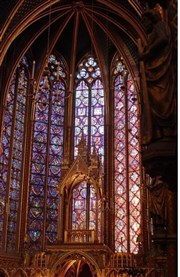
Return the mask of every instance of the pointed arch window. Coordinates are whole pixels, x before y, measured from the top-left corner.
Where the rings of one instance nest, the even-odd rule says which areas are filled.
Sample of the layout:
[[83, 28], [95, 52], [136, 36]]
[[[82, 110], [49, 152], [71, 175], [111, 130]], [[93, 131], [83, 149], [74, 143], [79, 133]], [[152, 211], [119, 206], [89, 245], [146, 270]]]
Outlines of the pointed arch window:
[[54, 55], [51, 55], [48, 61], [48, 65], [45, 69], [40, 84], [35, 107], [35, 116], [32, 147], [31, 170], [29, 197], [28, 228], [28, 233], [32, 250], [36, 251], [43, 248], [46, 240], [46, 243], [54, 243], [57, 238], [58, 206], [58, 183], [61, 173], [61, 164], [63, 152], [64, 126], [66, 84], [66, 68], [62, 58], [58, 58]]
[[70, 230], [69, 238], [71, 242], [92, 243], [96, 240], [96, 242], [102, 242], [101, 233], [102, 229], [101, 225], [102, 225], [101, 219], [102, 213], [102, 204], [100, 192], [96, 184], [92, 184], [92, 179], [85, 177], [69, 191], [70, 195], [70, 205], [65, 209], [70, 211], [71, 217], [68, 225]]
[[94, 186], [87, 183], [87, 181], [83, 181], [73, 189], [72, 198], [72, 229], [75, 230], [80, 230], [84, 229], [87, 230], [91, 230], [96, 229], [96, 215], [98, 214], [96, 209], [97, 207], [96, 206], [97, 198]]
[[[76, 157], [78, 153], [78, 144], [83, 133], [86, 140], [88, 153], [93, 153], [95, 150], [99, 156], [100, 155], [103, 163], [104, 157], [104, 91], [101, 77], [101, 73], [96, 58], [91, 55], [83, 60], [83, 62], [79, 64], [78, 71], [76, 77], [75, 100], [74, 136], [74, 156]], [[97, 209], [101, 206], [99, 197], [98, 197], [94, 187], [86, 182], [82, 182], [73, 189], [72, 200], [72, 228], [86, 228], [89, 230], [96, 229], [96, 238], [100, 239], [101, 229], [100, 224], [101, 218], [101, 212], [97, 213]]]
[[75, 131], [74, 140], [74, 155], [77, 156], [77, 146], [83, 131], [87, 140], [88, 150], [92, 152], [95, 145], [98, 153], [104, 157], [104, 91], [102, 82], [100, 69], [98, 65], [97, 60], [91, 56], [86, 59], [79, 65], [76, 79], [75, 102], [75, 112], [74, 133]]
[[28, 62], [25, 56], [21, 61], [12, 78], [7, 95], [6, 107], [4, 117], [2, 139], [2, 148], [3, 152], [0, 158], [0, 249], [4, 249], [9, 252], [17, 250], [19, 241], [18, 235], [20, 228], [19, 224], [21, 215], [19, 212], [21, 208], [23, 173], [24, 155], [25, 137], [24, 137], [26, 125], [26, 108], [28, 84]]
[[141, 212], [140, 197], [140, 180], [141, 176], [140, 165], [140, 149], [138, 137], [139, 137], [139, 128], [138, 111], [137, 98], [132, 77], [128, 72], [123, 60], [117, 55], [114, 64], [113, 72], [114, 82], [114, 175], [115, 197], [115, 248], [117, 252], [126, 252], [137, 253], [138, 251], [137, 238], [140, 233]]

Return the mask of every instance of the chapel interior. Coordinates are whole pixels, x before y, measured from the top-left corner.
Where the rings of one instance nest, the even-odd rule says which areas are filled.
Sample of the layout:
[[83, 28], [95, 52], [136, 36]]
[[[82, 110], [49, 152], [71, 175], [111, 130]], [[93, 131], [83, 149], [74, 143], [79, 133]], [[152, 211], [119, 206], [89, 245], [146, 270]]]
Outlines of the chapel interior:
[[177, 263], [177, 22], [177, 0], [2, 0], [0, 4], [0, 245], [0, 277], [139, 277], [176, 277], [178, 272]]

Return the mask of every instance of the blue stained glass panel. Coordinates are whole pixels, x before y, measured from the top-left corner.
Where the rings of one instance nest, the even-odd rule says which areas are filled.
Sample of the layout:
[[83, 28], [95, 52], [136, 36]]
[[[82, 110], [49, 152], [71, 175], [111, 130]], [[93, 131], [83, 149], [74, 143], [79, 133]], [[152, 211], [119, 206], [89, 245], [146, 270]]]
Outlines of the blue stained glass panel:
[[[36, 219], [34, 226], [33, 225], [34, 230], [32, 232], [32, 224], [29, 220], [28, 227], [29, 233], [31, 240], [31, 247], [34, 249], [39, 249], [42, 245], [42, 231], [45, 227], [46, 232], [47, 242], [52, 243], [57, 239], [58, 206], [59, 196], [57, 188], [61, 172], [61, 166], [63, 151], [64, 123], [64, 118], [66, 86], [66, 70], [62, 59], [57, 59], [55, 55], [51, 55], [49, 58], [48, 65], [50, 73], [50, 76], [43, 76], [42, 78], [37, 96], [38, 100], [35, 109], [35, 118], [33, 140], [32, 150], [33, 149], [31, 168], [30, 195], [31, 195], [29, 203], [29, 217]], [[46, 213], [43, 211], [46, 204]], [[38, 203], [37, 197], [41, 197]]]

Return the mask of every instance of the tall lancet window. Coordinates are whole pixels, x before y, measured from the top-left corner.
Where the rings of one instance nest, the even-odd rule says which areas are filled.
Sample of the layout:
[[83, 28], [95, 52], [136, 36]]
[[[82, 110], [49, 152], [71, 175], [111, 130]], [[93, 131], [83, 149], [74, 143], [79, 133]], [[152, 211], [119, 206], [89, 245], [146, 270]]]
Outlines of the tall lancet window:
[[115, 60], [113, 72], [114, 76], [114, 173], [115, 195], [115, 248], [117, 252], [126, 252], [137, 253], [138, 251], [137, 238], [140, 232], [141, 211], [140, 200], [140, 159], [139, 142], [138, 138], [139, 136], [139, 127], [137, 98], [134, 87], [134, 84], [131, 76], [128, 72], [123, 60], [117, 56]]
[[61, 173], [61, 164], [63, 152], [64, 124], [66, 81], [66, 72], [64, 64], [61, 58], [57, 59], [53, 54], [49, 58], [48, 65], [45, 69], [40, 83], [35, 109], [34, 127], [32, 148], [31, 167], [31, 172], [29, 194], [28, 233], [31, 245], [31, 249], [35, 251], [43, 248], [45, 244], [54, 243], [57, 238], [58, 205], [58, 183]]
[[[76, 158], [78, 151], [78, 144], [83, 133], [86, 140], [87, 148], [89, 154], [95, 153], [100, 157], [101, 163], [103, 163], [104, 157], [104, 91], [101, 77], [101, 73], [97, 61], [94, 57], [90, 56], [84, 60], [78, 67], [78, 72], [76, 78], [75, 103], [74, 144], [74, 155]], [[79, 228], [83, 227], [91, 229], [96, 229], [97, 233], [97, 237], [100, 237], [100, 212], [97, 218], [97, 208], [100, 208], [100, 203], [96, 193], [94, 187], [85, 182], [82, 182], [74, 188], [73, 193], [73, 221], [72, 219], [73, 228]], [[80, 217], [77, 215], [80, 214]]]
[[21, 215], [19, 211], [23, 208], [21, 206], [23, 183], [23, 175], [24, 153], [25, 140], [24, 137], [26, 125], [25, 124], [28, 81], [28, 64], [26, 58], [24, 57], [11, 80], [8, 93], [7, 94], [6, 107], [4, 117], [2, 139], [2, 148], [3, 152], [0, 157], [0, 249], [4, 249], [8, 252], [18, 250], [20, 227], [18, 223], [21, 222]]
[[100, 69], [95, 58], [91, 56], [86, 59], [79, 65], [76, 80], [75, 106], [75, 121], [74, 150], [74, 155], [77, 156], [77, 145], [80, 139], [83, 131], [87, 141], [88, 150], [92, 152], [95, 145], [98, 154], [102, 155], [102, 160], [104, 156], [104, 93]]

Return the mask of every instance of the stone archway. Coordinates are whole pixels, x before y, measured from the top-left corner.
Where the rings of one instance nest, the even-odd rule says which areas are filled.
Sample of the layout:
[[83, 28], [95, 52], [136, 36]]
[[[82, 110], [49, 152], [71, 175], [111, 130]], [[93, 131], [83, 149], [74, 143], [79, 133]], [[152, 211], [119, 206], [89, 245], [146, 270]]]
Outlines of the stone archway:
[[79, 277], [92, 277], [97, 276], [96, 273], [91, 272], [92, 269], [90, 267], [88, 263], [88, 262], [83, 259], [80, 259], [76, 260], [70, 260], [65, 263], [63, 267], [64, 268], [61, 268], [57, 274], [57, 276], [70, 277], [76, 276]]
[[77, 252], [73, 251], [73, 252], [64, 255], [57, 261], [56, 261], [51, 271], [54, 277], [74, 277], [72, 276], [81, 277], [102, 277], [101, 271], [98, 265], [94, 259], [92, 257], [85, 253], [81, 252]]

